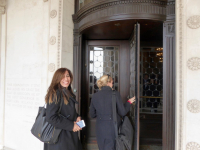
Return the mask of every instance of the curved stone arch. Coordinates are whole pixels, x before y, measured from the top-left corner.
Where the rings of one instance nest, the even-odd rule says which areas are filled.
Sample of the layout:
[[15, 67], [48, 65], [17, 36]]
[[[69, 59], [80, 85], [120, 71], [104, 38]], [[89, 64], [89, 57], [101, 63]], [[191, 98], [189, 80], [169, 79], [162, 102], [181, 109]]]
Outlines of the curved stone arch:
[[165, 21], [166, 19], [166, 9], [167, 3], [161, 2], [156, 0], [152, 0], [144, 1], [145, 0], [137, 1], [115, 1], [113, 0], [113, 1], [101, 3], [101, 4], [98, 3], [93, 5], [92, 4], [93, 8], [89, 7], [81, 9], [74, 17], [75, 27], [80, 30], [78, 31], [80, 32], [92, 26], [107, 22], [120, 20], [141, 19], [152, 20], [161, 21]]
[[125, 19], [124, 15], [122, 15], [118, 17], [104, 17], [103, 19], [99, 20], [92, 21], [85, 24], [81, 26], [80, 25], [79, 32], [81, 32], [86, 29], [96, 25], [108, 22], [116, 21], [127, 20], [137, 19], [150, 20], [160, 21], [164, 21], [165, 20], [159, 17], [151, 17], [149, 14], [149, 17], [144, 16], [146, 17], [141, 16], [143, 15], [138, 15], [126, 16], [126, 17]]

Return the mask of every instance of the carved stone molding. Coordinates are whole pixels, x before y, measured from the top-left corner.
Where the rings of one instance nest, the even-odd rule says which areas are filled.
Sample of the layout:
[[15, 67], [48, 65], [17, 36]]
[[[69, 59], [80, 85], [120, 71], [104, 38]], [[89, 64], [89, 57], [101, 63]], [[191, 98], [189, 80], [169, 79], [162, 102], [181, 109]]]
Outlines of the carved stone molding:
[[190, 112], [195, 113], [199, 113], [200, 111], [200, 101], [195, 99], [192, 100], [191, 100], [187, 103], [187, 107]]
[[200, 150], [200, 145], [198, 143], [194, 142], [191, 142], [186, 145], [186, 150]]
[[50, 17], [53, 18], [55, 18], [57, 15], [57, 11], [56, 10], [52, 10], [50, 13]]
[[53, 35], [50, 39], [49, 43], [52, 45], [54, 45], [56, 42], [56, 37], [54, 36]]
[[190, 17], [187, 21], [187, 23], [188, 27], [192, 29], [196, 29], [200, 27], [200, 16], [198, 15], [197, 15]]
[[62, 0], [59, 0], [58, 16], [58, 40], [57, 44], [58, 42], [57, 49], [58, 53], [57, 54], [57, 68], [59, 68], [61, 63], [60, 64], [61, 56], [61, 28], [62, 18], [61, 14], [62, 10]]
[[74, 16], [73, 14], [73, 20], [75, 24], [78, 24], [80, 31], [79, 29], [80, 32], [85, 29], [91, 26], [101, 23], [106, 22], [110, 20], [114, 21], [115, 20], [119, 20], [124, 19], [122, 20], [131, 19], [150, 19], [154, 20], [165, 21], [166, 19], [166, 7], [167, 3], [165, 2], [160, 1], [156, 0], [123, 0], [119, 1], [113, 0], [110, 0], [106, 1], [96, 1], [92, 2], [85, 7], [81, 8]]
[[176, 0], [176, 6], [180, 6], [177, 10], [177, 11], [179, 15], [176, 19], [178, 20], [178, 26], [177, 33], [178, 37], [179, 37], [177, 41], [178, 45], [177, 51], [178, 55], [178, 60], [179, 60], [177, 68], [178, 68], [179, 75], [177, 76], [179, 80], [177, 81], [179, 82], [178, 85], [179, 85], [178, 90], [179, 88], [178, 95], [178, 107], [179, 109], [177, 110], [179, 115], [178, 116], [178, 123], [177, 132], [178, 139], [177, 144], [178, 148], [176, 149], [181, 150], [183, 150], [183, 132], [184, 116], [184, 112], [183, 114], [184, 108], [184, 95], [183, 97], [184, 90], [183, 69], [184, 50], [183, 48], [184, 38], [184, 32], [183, 28], [184, 24], [183, 17], [184, 16], [183, 9], [184, 4], [183, 0]]
[[175, 24], [173, 23], [168, 23], [167, 26], [167, 34], [174, 34], [175, 32]]
[[54, 72], [55, 70], [55, 64], [54, 63], [50, 63], [48, 66], [48, 70], [51, 72]]
[[0, 14], [5, 14], [5, 7], [0, 6]]
[[5, 12], [6, 0], [0, 0], [0, 14], [5, 14]]
[[194, 57], [190, 58], [187, 62], [187, 65], [189, 69], [194, 71], [200, 69], [200, 58], [196, 57]]
[[[81, 8], [77, 14], [79, 19], [80, 18], [81, 18], [95, 11], [104, 9], [106, 8], [115, 6], [120, 5], [138, 5], [143, 6], [140, 4], [150, 4], [157, 5], [166, 6], [167, 3], [165, 2], [163, 2], [155, 0], [124, 0], [118, 1], [115, 0], [111, 1], [102, 3], [92, 4], [91, 3], [91, 8], [89, 5], [87, 9], [84, 9], [84, 6], [82, 10]], [[155, 12], [156, 14], [156, 11]]]
[[78, 30], [74, 30], [74, 31], [73, 35], [74, 39], [73, 45], [76, 46], [80, 45], [79, 44], [79, 35]]
[[166, 15], [175, 15], [175, 2], [168, 2], [167, 4]]
[[1, 6], [5, 7], [6, 5], [6, 0], [0, 0], [0, 6]]

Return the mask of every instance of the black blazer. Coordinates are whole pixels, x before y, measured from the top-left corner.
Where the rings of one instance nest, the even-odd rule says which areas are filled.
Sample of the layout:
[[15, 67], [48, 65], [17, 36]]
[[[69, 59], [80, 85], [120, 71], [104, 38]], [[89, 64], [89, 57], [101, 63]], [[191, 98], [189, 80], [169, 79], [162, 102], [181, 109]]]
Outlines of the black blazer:
[[[96, 125], [96, 133], [99, 150], [114, 150], [115, 148], [115, 135], [114, 126], [112, 118], [112, 89], [108, 86], [104, 86], [101, 90], [93, 95], [91, 102], [90, 109], [90, 116], [93, 118], [97, 118]], [[120, 95], [119, 92], [115, 91], [116, 93], [116, 100], [118, 119], [118, 125], [119, 125], [121, 121], [120, 117], [123, 116], [125, 116], [130, 109], [131, 104], [128, 102], [127, 101], [124, 105], [123, 103]]]

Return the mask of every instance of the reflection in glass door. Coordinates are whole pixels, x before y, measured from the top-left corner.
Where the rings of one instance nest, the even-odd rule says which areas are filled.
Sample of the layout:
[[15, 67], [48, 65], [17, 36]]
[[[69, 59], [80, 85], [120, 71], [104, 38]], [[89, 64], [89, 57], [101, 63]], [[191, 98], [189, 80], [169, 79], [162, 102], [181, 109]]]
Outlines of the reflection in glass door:
[[141, 54], [140, 52], [141, 60], [140, 66], [141, 68], [141, 82], [140, 87], [141, 91], [140, 94], [140, 100], [141, 104], [140, 105], [140, 113], [162, 114], [163, 98], [163, 48], [158, 48], [152, 47], [150, 48], [141, 48]]
[[119, 67], [118, 63], [119, 53], [119, 47], [115, 46], [103, 47], [105, 46], [92, 46], [90, 47], [89, 48], [89, 56], [90, 60], [89, 64], [90, 64], [89, 68], [89, 72], [90, 92], [89, 96], [91, 100], [91, 98], [94, 93], [98, 92], [98, 88], [96, 82], [102, 75], [109, 74], [113, 78], [114, 84], [113, 88], [116, 90], [119, 90], [119, 85], [118, 81], [119, 73]]

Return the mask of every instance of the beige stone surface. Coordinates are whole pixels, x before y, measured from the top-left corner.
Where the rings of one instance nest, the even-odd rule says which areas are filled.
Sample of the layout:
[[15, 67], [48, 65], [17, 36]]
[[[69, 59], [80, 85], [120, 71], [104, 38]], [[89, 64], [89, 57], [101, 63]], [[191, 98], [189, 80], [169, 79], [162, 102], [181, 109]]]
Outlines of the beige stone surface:
[[63, 47], [62, 45], [62, 51], [69, 52], [69, 53], [73, 53], [73, 29], [68, 27], [69, 26], [63, 25], [63, 30], [62, 35], [63, 33], [62, 38], [62, 43]]
[[25, 0], [7, 0], [6, 19], [6, 53], [5, 57], [6, 67], [4, 71], [5, 75], [5, 112], [3, 143], [4, 146], [15, 150], [36, 150], [42, 150], [43, 144], [36, 139], [31, 133], [30, 130], [32, 126], [38, 110], [38, 106], [44, 105], [44, 97], [46, 92], [47, 86], [47, 75], [48, 53], [49, 17], [49, 9], [47, 4], [42, 1], [32, 0], [27, 1]]
[[[7, 149], [22, 150], [43, 150], [43, 144], [32, 135], [30, 131], [36, 116], [38, 109], [38, 107], [44, 105], [44, 96], [54, 73], [59, 67], [66, 67], [73, 71], [73, 26], [72, 15], [74, 12], [74, 2], [70, 0], [44, 0], [7, 0], [6, 11], [2, 16], [4, 22], [0, 21], [1, 59], [1, 78], [0, 121], [0, 150], [3, 146]], [[1, 32], [3, 28], [5, 32]]]
[[0, 149], [4, 148], [3, 147], [4, 127], [4, 90], [5, 92], [4, 87], [5, 75], [2, 73], [4, 73], [5, 65], [5, 41], [3, 37], [4, 34], [5, 36], [5, 32], [4, 28], [5, 26], [3, 25], [5, 21], [5, 14], [2, 18], [2, 15], [0, 15], [0, 35], [3, 35], [1, 36], [0, 37], [0, 42], [1, 40], [0, 49]]
[[62, 61], [61, 65], [62, 63], [61, 67], [65, 67], [69, 69], [73, 72], [73, 63], [69, 63], [72, 62], [73, 62], [73, 53], [65, 52], [63, 50], [62, 55]]
[[[191, 109], [197, 110], [199, 106], [196, 102], [191, 100], [195, 99], [196, 100], [200, 100], [199, 90], [200, 82], [200, 64], [199, 60], [200, 56], [200, 28], [198, 27], [198, 23], [200, 26], [200, 20], [196, 19], [196, 20], [192, 19], [196, 16], [200, 15], [200, 1], [196, 0], [192, 1], [182, 0], [178, 0], [176, 3], [176, 34], [176, 60], [177, 64], [176, 68], [177, 82], [176, 95], [177, 99], [176, 132], [176, 150], [188, 150], [194, 142], [200, 144], [200, 137], [199, 139], [200, 132], [200, 128], [198, 127], [200, 123], [200, 113], [195, 113]], [[190, 110], [189, 110], [187, 105], [189, 101], [194, 103], [189, 105], [191, 105]], [[195, 144], [193, 148], [198, 148]]]

